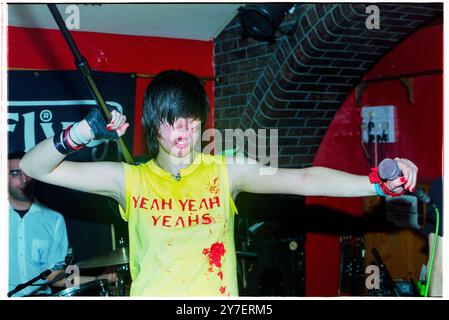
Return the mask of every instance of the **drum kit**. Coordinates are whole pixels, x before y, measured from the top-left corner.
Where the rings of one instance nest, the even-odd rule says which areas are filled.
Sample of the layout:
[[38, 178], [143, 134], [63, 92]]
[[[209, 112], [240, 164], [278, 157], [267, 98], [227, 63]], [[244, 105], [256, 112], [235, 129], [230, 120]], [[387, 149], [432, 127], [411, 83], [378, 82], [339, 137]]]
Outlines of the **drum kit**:
[[117, 273], [118, 277], [118, 293], [113, 290], [107, 280], [101, 279], [80, 284], [79, 286], [70, 287], [52, 295], [55, 296], [61, 297], [84, 296], [126, 296], [127, 294], [126, 280], [129, 269], [129, 248], [121, 246], [117, 248], [108, 254], [81, 261], [75, 265], [81, 270], [85, 270], [99, 268], [109, 268], [113, 267]]

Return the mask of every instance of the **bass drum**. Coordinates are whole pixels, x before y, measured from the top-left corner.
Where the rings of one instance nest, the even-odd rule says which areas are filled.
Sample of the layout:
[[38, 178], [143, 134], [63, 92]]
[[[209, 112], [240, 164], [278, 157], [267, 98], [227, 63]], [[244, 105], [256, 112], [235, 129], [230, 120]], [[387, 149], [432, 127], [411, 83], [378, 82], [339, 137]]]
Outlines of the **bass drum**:
[[108, 280], [101, 279], [89, 282], [88, 282], [69, 288], [63, 290], [52, 295], [53, 296], [61, 297], [84, 296], [110, 296], [111, 294], [109, 288]]

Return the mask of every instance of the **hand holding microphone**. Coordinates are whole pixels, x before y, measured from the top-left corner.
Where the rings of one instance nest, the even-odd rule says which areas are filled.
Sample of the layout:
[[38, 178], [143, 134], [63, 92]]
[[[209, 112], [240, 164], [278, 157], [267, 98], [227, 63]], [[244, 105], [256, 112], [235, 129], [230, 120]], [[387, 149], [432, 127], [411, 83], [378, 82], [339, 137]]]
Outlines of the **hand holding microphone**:
[[400, 194], [409, 191], [413, 193], [418, 194], [418, 192], [422, 198], [422, 194], [426, 194], [419, 188], [415, 193], [416, 186], [418, 169], [416, 165], [408, 159], [398, 158], [393, 159], [385, 158], [378, 166], [378, 173], [381, 179], [386, 182], [388, 189], [393, 193]]

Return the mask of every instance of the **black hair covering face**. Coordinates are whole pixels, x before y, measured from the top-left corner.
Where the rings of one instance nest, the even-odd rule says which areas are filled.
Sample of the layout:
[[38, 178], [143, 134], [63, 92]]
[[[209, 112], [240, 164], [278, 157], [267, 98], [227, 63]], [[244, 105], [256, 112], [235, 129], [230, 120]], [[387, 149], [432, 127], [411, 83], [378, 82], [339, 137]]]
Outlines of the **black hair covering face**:
[[203, 85], [197, 77], [184, 71], [168, 70], [160, 73], [151, 81], [146, 90], [144, 98], [142, 123], [146, 136], [150, 158], [155, 158], [159, 151], [159, 128], [161, 123], [166, 122], [172, 125], [179, 118], [188, 118], [200, 120], [203, 128], [208, 118], [209, 110], [209, 100]]

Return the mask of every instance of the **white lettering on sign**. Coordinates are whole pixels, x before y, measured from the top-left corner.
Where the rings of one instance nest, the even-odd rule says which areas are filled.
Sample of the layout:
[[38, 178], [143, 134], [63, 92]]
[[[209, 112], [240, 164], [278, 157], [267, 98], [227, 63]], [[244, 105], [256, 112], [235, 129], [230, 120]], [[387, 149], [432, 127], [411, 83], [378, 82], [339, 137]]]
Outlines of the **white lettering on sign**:
[[[8, 132], [13, 133], [17, 128], [17, 124], [23, 121], [23, 127], [24, 151], [27, 152], [36, 145], [36, 128], [41, 128], [45, 138], [52, 137], [55, 133], [53, 126], [56, 122], [52, 122], [53, 118], [53, 112], [47, 109], [50, 107], [68, 107], [72, 106], [91, 107], [98, 105], [95, 100], [56, 100], [52, 101], [8, 101], [8, 107], [35, 107], [36, 111], [28, 112], [21, 115], [17, 112], [8, 112], [7, 118], [8, 120]], [[106, 103], [111, 106], [116, 107], [119, 112], [123, 113], [123, 108], [119, 103], [112, 101], [107, 101]], [[59, 123], [61, 128], [64, 129], [80, 119], [75, 119], [72, 121], [62, 121]], [[87, 147], [93, 148], [106, 141], [100, 140], [92, 140], [87, 145]], [[44, 109], [39, 111], [39, 108], [46, 108]], [[104, 152], [103, 157], [108, 153]]]

